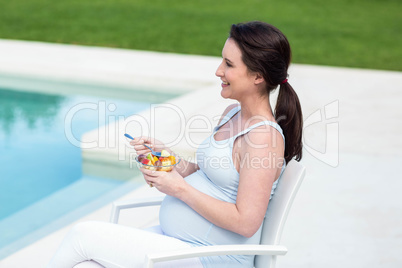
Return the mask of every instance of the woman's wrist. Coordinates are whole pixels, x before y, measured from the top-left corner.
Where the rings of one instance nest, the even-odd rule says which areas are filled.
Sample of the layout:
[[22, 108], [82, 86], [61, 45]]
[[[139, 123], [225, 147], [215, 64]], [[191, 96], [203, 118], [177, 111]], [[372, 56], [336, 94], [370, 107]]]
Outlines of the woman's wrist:
[[186, 177], [195, 172], [199, 169], [197, 164], [189, 161], [187, 160], [181, 159], [180, 163], [177, 166], [177, 170], [181, 176]]
[[191, 189], [191, 185], [189, 184], [184, 180], [184, 183], [180, 186], [178, 190], [177, 195], [176, 197], [182, 201], [186, 203], [187, 202], [187, 198]]

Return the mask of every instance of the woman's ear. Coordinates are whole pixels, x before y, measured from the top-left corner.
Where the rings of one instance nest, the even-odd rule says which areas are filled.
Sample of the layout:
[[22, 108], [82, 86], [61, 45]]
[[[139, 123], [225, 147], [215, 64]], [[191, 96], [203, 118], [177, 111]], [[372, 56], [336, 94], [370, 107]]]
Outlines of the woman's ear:
[[260, 73], [257, 73], [255, 77], [254, 83], [257, 85], [263, 83], [265, 81], [263, 77]]

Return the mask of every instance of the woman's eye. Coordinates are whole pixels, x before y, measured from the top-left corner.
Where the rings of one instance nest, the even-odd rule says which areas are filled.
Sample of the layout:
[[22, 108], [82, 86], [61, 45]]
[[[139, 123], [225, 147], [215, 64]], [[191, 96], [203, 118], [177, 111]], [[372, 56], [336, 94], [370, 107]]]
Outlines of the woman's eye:
[[228, 62], [226, 62], [226, 64], [228, 67], [232, 67], [232, 65]]

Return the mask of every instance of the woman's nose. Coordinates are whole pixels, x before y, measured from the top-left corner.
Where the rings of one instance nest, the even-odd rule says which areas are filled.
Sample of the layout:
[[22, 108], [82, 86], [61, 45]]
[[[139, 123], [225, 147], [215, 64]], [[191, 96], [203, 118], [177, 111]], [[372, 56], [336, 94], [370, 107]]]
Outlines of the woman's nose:
[[218, 67], [215, 73], [216, 76], [219, 77], [223, 77], [223, 75], [222, 62]]

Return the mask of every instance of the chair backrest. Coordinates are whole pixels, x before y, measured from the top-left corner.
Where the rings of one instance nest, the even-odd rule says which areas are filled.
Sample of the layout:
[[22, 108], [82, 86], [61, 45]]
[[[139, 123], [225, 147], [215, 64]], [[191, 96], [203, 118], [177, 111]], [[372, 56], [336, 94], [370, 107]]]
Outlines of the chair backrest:
[[[266, 245], [277, 245], [279, 244], [283, 229], [289, 212], [294, 199], [303, 179], [305, 174], [305, 167], [295, 160], [291, 160], [287, 165], [278, 183], [277, 187], [273, 196], [269, 203], [267, 213], [262, 227], [261, 242], [259, 243]], [[276, 256], [260, 255], [255, 257], [255, 268], [275, 268]]]

